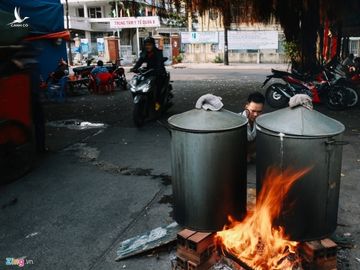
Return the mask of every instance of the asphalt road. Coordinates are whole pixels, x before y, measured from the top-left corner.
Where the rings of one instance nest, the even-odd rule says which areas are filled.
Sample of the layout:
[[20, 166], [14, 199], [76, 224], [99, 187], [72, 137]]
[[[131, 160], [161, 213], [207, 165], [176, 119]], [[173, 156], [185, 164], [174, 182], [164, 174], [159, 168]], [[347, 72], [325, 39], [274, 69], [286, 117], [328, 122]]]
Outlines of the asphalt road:
[[[111, 96], [98, 96], [90, 95], [85, 92], [81, 95], [69, 98], [65, 104], [45, 104], [47, 122], [52, 124], [56, 121], [73, 119], [106, 124], [104, 128], [79, 130], [53, 125], [47, 125], [47, 142], [50, 152], [39, 159], [33, 171], [17, 181], [0, 188], [0, 269], [16, 269], [5, 265], [5, 258], [9, 257], [16, 258], [25, 257], [33, 263], [25, 265], [24, 269], [84, 269], [88, 270], [135, 269], [169, 269], [171, 253], [162, 251], [156, 256], [144, 256], [115, 263], [116, 251], [120, 242], [130, 237], [159, 226], [167, 225], [173, 221], [172, 208], [169, 199], [171, 194], [169, 145], [170, 137], [167, 131], [157, 123], [151, 122], [140, 130], [134, 127], [131, 118], [132, 109], [131, 96], [129, 92], [118, 91]], [[261, 85], [269, 69], [170, 69], [174, 83], [175, 105], [164, 118], [193, 108], [197, 98], [206, 93], [212, 93], [222, 97], [225, 108], [237, 112], [242, 110], [248, 93], [255, 90], [263, 91]], [[359, 204], [360, 180], [360, 133], [359, 108], [342, 112], [330, 112], [320, 105], [317, 109], [343, 122], [348, 127], [344, 138], [351, 143], [344, 147], [343, 172], [339, 213], [338, 234], [349, 233], [357, 244], [357, 248], [340, 251], [345, 261], [343, 269], [360, 269], [360, 262], [355, 259], [360, 257], [360, 208]], [[248, 178], [250, 187], [254, 187], [255, 173], [254, 166], [249, 166]]]

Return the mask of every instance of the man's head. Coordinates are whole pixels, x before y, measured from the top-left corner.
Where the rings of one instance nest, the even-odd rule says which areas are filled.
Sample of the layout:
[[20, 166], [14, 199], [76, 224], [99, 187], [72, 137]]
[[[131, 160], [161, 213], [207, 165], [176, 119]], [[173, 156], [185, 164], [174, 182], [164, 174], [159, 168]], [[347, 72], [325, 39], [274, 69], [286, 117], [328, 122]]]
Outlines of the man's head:
[[245, 108], [248, 112], [248, 117], [249, 121], [254, 122], [257, 117], [262, 113], [265, 101], [265, 99], [264, 95], [259, 92], [252, 92], [248, 97], [247, 103], [245, 107]]
[[353, 60], [354, 58], [354, 54], [352, 53], [350, 53], [348, 57], [349, 57], [349, 59]]
[[144, 43], [144, 47], [146, 51], [146, 52], [150, 52], [153, 51], [154, 47], [155, 49], [155, 39], [151, 37], [147, 37], [146, 39], [145, 37]]
[[97, 66], [103, 66], [104, 64], [102, 60], [100, 60], [97, 62]]

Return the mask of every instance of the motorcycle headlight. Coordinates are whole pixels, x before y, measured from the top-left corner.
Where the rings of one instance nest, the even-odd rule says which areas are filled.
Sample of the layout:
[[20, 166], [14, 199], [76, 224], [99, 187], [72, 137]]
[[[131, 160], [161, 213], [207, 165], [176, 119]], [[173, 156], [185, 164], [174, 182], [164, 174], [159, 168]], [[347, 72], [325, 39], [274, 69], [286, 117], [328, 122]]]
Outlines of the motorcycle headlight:
[[131, 87], [135, 87], [137, 83], [137, 79], [136, 78], [132, 78], [129, 83]]
[[151, 81], [148, 79], [137, 88], [137, 91], [140, 91], [145, 93], [149, 91], [150, 87]]
[[136, 92], [137, 80], [136, 78], [132, 78], [129, 83], [130, 87], [130, 89], [132, 92]]

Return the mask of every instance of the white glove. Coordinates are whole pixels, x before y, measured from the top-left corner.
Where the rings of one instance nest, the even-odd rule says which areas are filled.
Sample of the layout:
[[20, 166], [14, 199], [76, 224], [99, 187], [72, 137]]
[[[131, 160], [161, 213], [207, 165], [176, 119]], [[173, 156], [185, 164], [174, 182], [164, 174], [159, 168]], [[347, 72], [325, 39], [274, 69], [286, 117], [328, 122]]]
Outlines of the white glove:
[[200, 109], [215, 111], [216, 111], [220, 110], [223, 106], [223, 103], [221, 102], [222, 98], [221, 97], [210, 94], [208, 94], [201, 96], [197, 101], [195, 107], [195, 108]]

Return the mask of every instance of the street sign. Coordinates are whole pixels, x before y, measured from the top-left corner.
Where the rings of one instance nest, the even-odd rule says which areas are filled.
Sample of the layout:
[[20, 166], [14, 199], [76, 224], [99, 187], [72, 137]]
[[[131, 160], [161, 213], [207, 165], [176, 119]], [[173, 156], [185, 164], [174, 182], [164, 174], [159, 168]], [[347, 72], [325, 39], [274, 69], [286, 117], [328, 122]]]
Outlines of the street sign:
[[144, 17], [125, 17], [111, 18], [110, 21], [110, 28], [113, 29], [135, 28], [144, 28], [159, 27], [160, 25], [160, 20], [158, 16], [148, 16]]

